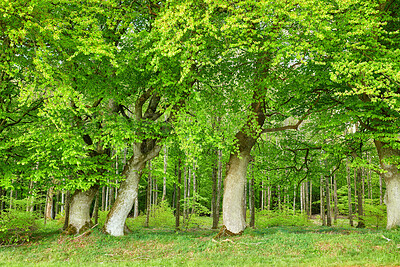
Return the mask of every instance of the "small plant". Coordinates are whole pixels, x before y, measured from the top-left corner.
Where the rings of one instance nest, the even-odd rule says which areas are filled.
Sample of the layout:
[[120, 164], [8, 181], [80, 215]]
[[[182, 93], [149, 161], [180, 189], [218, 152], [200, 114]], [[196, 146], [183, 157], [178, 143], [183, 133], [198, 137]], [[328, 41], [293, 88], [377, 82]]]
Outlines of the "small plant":
[[37, 227], [35, 222], [36, 218], [34, 214], [30, 212], [22, 211], [13, 209], [0, 213], [0, 245], [7, 245], [20, 244], [30, 240], [33, 232]]

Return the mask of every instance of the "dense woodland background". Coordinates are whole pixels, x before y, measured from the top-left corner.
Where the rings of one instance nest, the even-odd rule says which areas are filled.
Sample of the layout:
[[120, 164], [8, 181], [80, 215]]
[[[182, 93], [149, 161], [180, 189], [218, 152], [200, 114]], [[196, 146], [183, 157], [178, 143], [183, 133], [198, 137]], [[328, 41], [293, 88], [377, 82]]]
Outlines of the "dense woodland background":
[[99, 213], [106, 221], [103, 229], [112, 236], [127, 233], [125, 218], [142, 216], [146, 227], [161, 210], [176, 216], [175, 227], [183, 230], [196, 216], [211, 216], [209, 228], [221, 228], [220, 234], [239, 234], [247, 226], [256, 227], [258, 218], [290, 215], [294, 225], [305, 217], [320, 220], [321, 224], [329, 226], [344, 218], [353, 227], [395, 227], [400, 225], [399, 121], [400, 67], [400, 4], [398, 0], [298, 1], [148, 1], [2, 0], [0, 6], [0, 200], [1, 242], [6, 243], [15, 221], [23, 221], [20, 228], [29, 233], [29, 219], [65, 220], [64, 230], [70, 234], [81, 233], [98, 224]]

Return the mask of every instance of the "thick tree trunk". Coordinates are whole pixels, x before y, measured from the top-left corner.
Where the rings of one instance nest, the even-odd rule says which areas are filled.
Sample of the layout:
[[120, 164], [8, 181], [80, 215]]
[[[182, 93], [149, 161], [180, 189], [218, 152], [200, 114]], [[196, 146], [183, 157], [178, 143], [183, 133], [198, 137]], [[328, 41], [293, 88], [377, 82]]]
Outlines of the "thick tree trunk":
[[228, 169], [224, 183], [223, 210], [223, 223], [225, 227], [229, 234], [241, 234], [246, 227], [245, 215], [243, 211], [244, 209], [244, 192], [246, 180], [246, 174], [248, 165], [250, 158], [250, 151], [243, 151], [240, 156], [236, 153], [232, 154], [229, 161], [228, 165]]
[[387, 207], [387, 229], [391, 229], [395, 227], [400, 226], [400, 172], [398, 168], [395, 163], [390, 163], [386, 161], [394, 157], [398, 163], [398, 157], [400, 157], [400, 152], [398, 149], [394, 149], [384, 144], [379, 141], [375, 140], [375, 144], [377, 149], [380, 161], [381, 166], [386, 172], [382, 174], [386, 184], [386, 191], [384, 199], [385, 203]]
[[86, 191], [76, 190], [72, 196], [69, 207], [69, 215], [68, 226], [65, 231], [66, 234], [75, 234], [82, 233], [94, 225], [91, 220], [90, 211], [91, 205], [98, 190], [98, 186], [93, 186]]
[[155, 140], [145, 140], [140, 143], [134, 143], [134, 155], [129, 160], [125, 166], [122, 174], [126, 179], [121, 184], [118, 195], [107, 217], [104, 227], [105, 232], [113, 236], [121, 236], [130, 231], [125, 224], [127, 218], [133, 206], [134, 201], [137, 196], [138, 185], [145, 165], [147, 161], [157, 156], [161, 148], [155, 144]]

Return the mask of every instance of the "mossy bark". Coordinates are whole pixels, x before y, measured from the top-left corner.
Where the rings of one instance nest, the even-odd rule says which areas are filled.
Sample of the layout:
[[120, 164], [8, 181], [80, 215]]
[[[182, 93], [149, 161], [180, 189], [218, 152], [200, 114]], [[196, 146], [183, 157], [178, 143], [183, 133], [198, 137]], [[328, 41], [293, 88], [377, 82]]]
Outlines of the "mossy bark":
[[93, 186], [86, 191], [80, 190], [76, 190], [72, 196], [69, 207], [69, 214], [68, 225], [64, 231], [65, 234], [72, 235], [81, 233], [89, 229], [93, 226], [93, 222], [91, 220], [90, 211], [91, 205], [98, 190], [98, 186]]
[[386, 191], [384, 200], [387, 207], [387, 229], [391, 229], [400, 226], [400, 171], [397, 164], [398, 164], [400, 156], [400, 150], [394, 149], [387, 144], [385, 144], [379, 141], [375, 140], [375, 144], [377, 149], [380, 161], [380, 164], [385, 173], [382, 174], [386, 184]]

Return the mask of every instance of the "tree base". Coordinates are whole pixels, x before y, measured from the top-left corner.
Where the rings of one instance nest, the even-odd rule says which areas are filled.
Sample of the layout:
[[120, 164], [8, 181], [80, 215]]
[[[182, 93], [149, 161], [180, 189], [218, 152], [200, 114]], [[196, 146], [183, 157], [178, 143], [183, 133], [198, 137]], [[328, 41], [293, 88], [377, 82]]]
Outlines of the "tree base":
[[86, 222], [78, 231], [77, 227], [71, 224], [63, 231], [63, 234], [68, 235], [72, 235], [79, 234], [83, 233], [88, 230], [92, 227], [93, 227], [93, 223], [90, 221], [91, 222]]
[[223, 225], [220, 230], [218, 234], [213, 238], [215, 239], [219, 239], [224, 237], [239, 236], [243, 234], [243, 231], [241, 231], [238, 233], [234, 233], [228, 230], [225, 225]]

